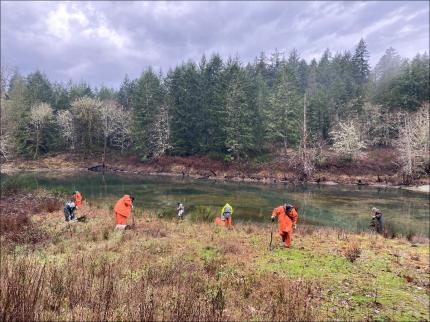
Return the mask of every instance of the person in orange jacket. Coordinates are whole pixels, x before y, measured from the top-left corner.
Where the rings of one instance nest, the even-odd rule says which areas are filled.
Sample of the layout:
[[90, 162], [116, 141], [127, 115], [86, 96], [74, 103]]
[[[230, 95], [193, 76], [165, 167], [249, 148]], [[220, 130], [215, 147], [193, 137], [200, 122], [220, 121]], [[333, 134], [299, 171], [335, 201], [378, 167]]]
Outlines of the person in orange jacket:
[[117, 201], [114, 207], [114, 210], [116, 218], [116, 228], [119, 229], [125, 229], [127, 225], [126, 224], [127, 219], [130, 215], [133, 207], [134, 197], [133, 197], [129, 195], [125, 195]]
[[292, 240], [293, 228], [295, 229], [297, 224], [298, 216], [297, 209], [293, 206], [289, 204], [285, 204], [273, 209], [272, 216], [271, 215], [272, 223], [278, 216], [278, 230], [283, 242], [285, 248], [290, 248]]
[[82, 204], [82, 196], [80, 192], [79, 191], [75, 191], [74, 195], [73, 196], [74, 202], [77, 208], [81, 206]]

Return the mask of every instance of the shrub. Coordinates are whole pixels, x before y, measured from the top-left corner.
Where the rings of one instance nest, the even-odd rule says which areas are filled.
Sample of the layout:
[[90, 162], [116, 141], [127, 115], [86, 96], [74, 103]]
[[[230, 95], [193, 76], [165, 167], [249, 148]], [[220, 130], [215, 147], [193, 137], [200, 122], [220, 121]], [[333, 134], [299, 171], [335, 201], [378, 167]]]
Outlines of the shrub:
[[351, 263], [355, 262], [355, 260], [359, 258], [361, 254], [361, 249], [358, 244], [354, 242], [355, 243], [350, 243], [346, 248], [344, 252], [344, 254], [345, 258], [349, 260]]
[[207, 206], [191, 206], [187, 212], [187, 216], [191, 222], [211, 222], [215, 219], [217, 211], [215, 208]]

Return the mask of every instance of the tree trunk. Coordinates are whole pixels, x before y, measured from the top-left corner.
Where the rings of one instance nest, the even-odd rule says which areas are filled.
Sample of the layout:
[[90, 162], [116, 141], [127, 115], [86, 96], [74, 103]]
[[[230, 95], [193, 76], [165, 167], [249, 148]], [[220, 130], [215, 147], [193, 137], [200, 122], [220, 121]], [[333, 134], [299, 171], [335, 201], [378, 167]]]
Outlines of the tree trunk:
[[303, 123], [304, 121], [303, 128], [303, 139], [304, 145], [303, 143], [305, 153], [306, 151], [307, 135], [306, 118], [306, 94], [304, 94], [304, 103], [303, 110], [304, 116]]
[[284, 144], [285, 156], [287, 156], [288, 140], [288, 127], [287, 123], [288, 119], [288, 97], [287, 100], [284, 113], [285, 113], [285, 119], [284, 130], [285, 128], [284, 137]]
[[107, 141], [107, 137], [105, 134], [104, 145], [102, 160], [103, 170], [104, 172], [105, 166], [106, 155]]
[[39, 126], [36, 125], [36, 147], [34, 157], [34, 159], [37, 159], [38, 157], [39, 140]]
[[306, 117], [306, 92], [304, 95], [303, 115], [303, 153], [302, 157], [303, 169], [304, 174], [306, 177], [310, 174], [307, 156], [307, 136]]

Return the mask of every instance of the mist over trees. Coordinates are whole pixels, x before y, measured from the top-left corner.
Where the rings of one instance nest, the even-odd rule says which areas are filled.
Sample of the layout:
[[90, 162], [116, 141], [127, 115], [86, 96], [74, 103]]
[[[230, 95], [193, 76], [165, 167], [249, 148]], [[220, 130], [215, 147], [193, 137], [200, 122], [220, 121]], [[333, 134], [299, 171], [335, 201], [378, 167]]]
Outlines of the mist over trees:
[[[39, 70], [24, 77], [16, 70], [2, 66], [1, 77], [1, 158], [9, 158], [14, 155], [37, 158], [49, 152], [73, 151], [84, 152], [112, 150], [124, 154], [136, 154], [143, 160], [165, 154], [176, 155], [204, 154], [227, 161], [253, 158], [259, 154], [276, 152], [288, 158], [288, 150], [313, 149], [322, 142], [340, 153], [353, 157], [364, 147], [393, 147], [399, 149], [405, 174], [411, 176], [417, 171], [428, 171], [428, 158], [419, 155], [428, 150], [428, 141], [422, 141], [415, 124], [428, 125], [429, 75], [429, 56], [417, 54], [413, 59], [402, 59], [394, 48], [388, 48], [372, 70], [369, 64], [369, 53], [362, 39], [353, 52], [332, 53], [327, 49], [320, 59], [307, 62], [294, 50], [288, 53], [259, 54], [253, 63], [245, 64], [237, 57], [224, 60], [217, 54], [181, 64], [164, 75], [147, 68], [138, 79], [130, 79], [126, 76], [119, 89], [93, 88], [84, 82], [76, 84], [71, 82], [65, 84], [52, 82]], [[410, 150], [405, 149], [408, 139], [412, 141]], [[303, 145], [303, 136], [308, 137], [308, 144]]]

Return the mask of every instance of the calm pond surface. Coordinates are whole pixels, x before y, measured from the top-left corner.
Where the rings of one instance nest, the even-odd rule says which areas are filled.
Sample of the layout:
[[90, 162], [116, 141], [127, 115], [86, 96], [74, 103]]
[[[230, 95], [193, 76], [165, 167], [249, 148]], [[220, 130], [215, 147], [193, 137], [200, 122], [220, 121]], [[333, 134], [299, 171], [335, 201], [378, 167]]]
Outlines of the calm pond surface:
[[236, 223], [242, 221], [269, 222], [272, 209], [286, 201], [299, 207], [299, 222], [320, 226], [330, 226], [359, 231], [368, 229], [372, 206], [382, 210], [387, 226], [393, 231], [404, 234], [412, 233], [429, 236], [429, 195], [398, 189], [350, 186], [284, 185], [269, 185], [245, 183], [234, 183], [163, 176], [144, 176], [124, 174], [102, 174], [87, 172], [74, 175], [33, 173], [21, 174], [32, 184], [48, 188], [64, 188], [70, 191], [79, 190], [87, 200], [112, 206], [125, 192], [136, 196], [135, 206], [141, 208], [159, 209], [173, 216], [177, 201], [183, 202], [187, 211], [198, 206], [209, 206], [216, 215], [227, 201], [234, 207], [234, 219]]

